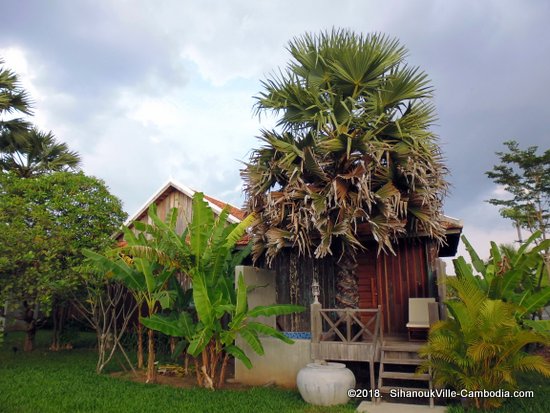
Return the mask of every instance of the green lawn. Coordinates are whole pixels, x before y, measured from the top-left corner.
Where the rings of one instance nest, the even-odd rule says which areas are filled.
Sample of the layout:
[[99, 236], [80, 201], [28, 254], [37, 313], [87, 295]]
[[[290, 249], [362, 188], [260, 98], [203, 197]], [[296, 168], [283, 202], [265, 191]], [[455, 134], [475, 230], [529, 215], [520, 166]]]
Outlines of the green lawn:
[[[22, 334], [10, 334], [0, 348], [0, 412], [18, 413], [55, 412], [164, 412], [279, 412], [353, 412], [357, 403], [335, 408], [319, 408], [305, 404], [297, 392], [272, 388], [253, 388], [243, 391], [219, 390], [214, 392], [202, 389], [177, 389], [165, 386], [140, 384], [95, 374], [95, 352], [86, 347], [95, 339], [90, 335], [82, 335], [73, 350], [54, 353], [47, 350], [49, 339], [47, 332], [40, 332], [38, 336], [38, 349], [29, 354], [11, 351], [14, 345], [21, 347]], [[534, 399], [510, 399], [502, 408], [491, 411], [496, 413], [535, 412], [546, 413], [550, 404], [550, 381], [538, 375], [524, 375], [520, 381], [522, 389], [535, 391]], [[448, 413], [470, 413], [476, 410], [465, 410], [459, 406], [450, 406]]]
[[333, 408], [317, 408], [304, 403], [298, 393], [293, 391], [270, 388], [253, 388], [243, 391], [192, 389], [177, 389], [165, 386], [134, 383], [95, 373], [95, 354], [93, 350], [82, 348], [83, 340], [76, 344], [74, 350], [54, 353], [47, 350], [48, 334], [40, 332], [38, 349], [29, 354], [11, 351], [14, 344], [20, 346], [23, 337], [18, 334], [10, 334], [6, 339], [0, 352], [0, 412], [18, 413], [23, 412], [35, 413], [40, 412], [133, 412], [236, 412], [353, 412], [356, 404]]

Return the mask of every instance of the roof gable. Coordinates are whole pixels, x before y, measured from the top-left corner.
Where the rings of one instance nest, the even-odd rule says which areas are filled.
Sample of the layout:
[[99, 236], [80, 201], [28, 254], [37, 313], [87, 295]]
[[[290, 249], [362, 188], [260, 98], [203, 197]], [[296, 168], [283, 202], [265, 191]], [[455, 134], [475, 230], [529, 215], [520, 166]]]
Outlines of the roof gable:
[[[175, 190], [191, 200], [197, 191], [190, 188], [174, 180], [170, 179], [163, 185], [133, 214], [124, 222], [123, 226], [130, 227], [134, 221], [143, 220], [147, 215], [150, 206], [154, 203], [158, 205]], [[238, 208], [205, 194], [204, 199], [216, 215], [219, 215], [227, 205], [229, 208], [229, 214], [226, 220], [231, 223], [240, 223], [245, 216], [245, 212]], [[113, 238], [118, 238], [122, 235], [122, 231], [118, 231], [117, 233], [113, 234]]]

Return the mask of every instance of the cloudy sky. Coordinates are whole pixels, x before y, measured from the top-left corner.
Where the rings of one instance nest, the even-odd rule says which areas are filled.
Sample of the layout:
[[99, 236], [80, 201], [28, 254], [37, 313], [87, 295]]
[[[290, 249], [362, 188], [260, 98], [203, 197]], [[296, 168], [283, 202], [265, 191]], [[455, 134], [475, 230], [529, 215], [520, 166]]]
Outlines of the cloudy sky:
[[464, 232], [482, 252], [488, 250], [488, 240], [510, 242], [516, 237], [513, 229], [486, 200], [502, 192], [483, 174], [497, 162], [494, 152], [503, 149], [502, 141], [516, 138], [523, 148], [532, 144], [547, 149], [550, 141], [550, 106], [547, 101], [550, 82], [550, 2], [542, 0], [518, 1], [495, 0], [415, 1], [318, 0], [146, 1], [82, 1], [0, 0], [3, 17], [0, 27], [0, 56], [18, 73], [34, 101], [34, 123], [44, 130], [49, 130], [83, 156], [84, 172], [104, 179], [112, 192], [123, 200], [126, 211], [131, 214], [169, 178], [240, 206], [243, 201], [239, 174], [240, 162], [247, 159], [260, 128], [271, 126], [269, 118], [260, 121], [252, 115], [253, 98], [261, 89], [260, 81], [290, 59], [284, 47], [292, 37], [340, 26], [364, 33], [381, 32], [397, 38], [409, 49], [408, 63], [421, 67], [431, 78], [436, 91], [435, 102], [439, 118], [436, 130], [446, 157], [452, 186], [444, 213], [464, 220]]

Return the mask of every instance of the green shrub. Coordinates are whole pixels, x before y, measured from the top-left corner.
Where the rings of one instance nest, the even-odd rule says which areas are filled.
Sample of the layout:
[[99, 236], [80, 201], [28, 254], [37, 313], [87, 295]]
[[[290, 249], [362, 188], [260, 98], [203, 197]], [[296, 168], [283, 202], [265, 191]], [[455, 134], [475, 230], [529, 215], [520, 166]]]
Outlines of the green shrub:
[[[550, 344], [548, 334], [522, 328], [516, 317], [519, 308], [516, 304], [488, 297], [487, 291], [480, 287], [479, 280], [473, 274], [463, 273], [456, 277], [449, 277], [447, 283], [454, 297], [445, 302], [451, 317], [434, 325], [430, 331], [428, 343], [419, 353], [427, 359], [421, 367], [421, 371], [432, 371], [436, 386], [461, 390], [513, 390], [517, 388], [517, 372], [535, 371], [550, 378], [550, 364], [542, 357], [529, 354], [523, 351], [526, 345], [533, 343]], [[472, 401], [477, 408], [491, 408], [501, 406], [503, 398], [496, 398], [473, 397]]]

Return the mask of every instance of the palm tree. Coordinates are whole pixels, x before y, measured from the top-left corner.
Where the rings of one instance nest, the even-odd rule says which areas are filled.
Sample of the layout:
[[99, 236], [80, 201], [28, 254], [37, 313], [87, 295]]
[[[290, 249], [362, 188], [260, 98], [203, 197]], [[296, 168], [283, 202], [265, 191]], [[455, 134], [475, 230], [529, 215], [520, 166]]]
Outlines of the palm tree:
[[397, 41], [378, 34], [364, 36], [345, 30], [334, 30], [316, 35], [307, 34], [290, 41], [288, 48], [293, 58], [287, 68], [263, 82], [264, 90], [257, 97], [256, 111], [259, 115], [269, 111], [280, 115], [276, 130], [261, 132], [262, 147], [253, 151], [250, 160], [242, 171], [249, 212], [255, 212], [258, 218], [254, 230], [254, 258], [264, 255], [269, 263], [285, 245], [296, 245], [301, 254], [314, 254], [318, 259], [332, 253], [337, 255], [339, 268], [336, 299], [340, 306], [356, 308], [358, 304], [358, 292], [356, 276], [356, 253], [364, 247], [358, 238], [358, 227], [363, 226], [379, 244], [379, 250], [393, 251], [392, 242], [400, 235], [410, 232], [423, 232], [441, 241], [444, 231], [441, 221], [442, 201], [448, 185], [445, 179], [446, 172], [434, 133], [429, 130], [434, 118], [434, 110], [429, 101], [433, 94], [427, 76], [417, 68], [408, 67], [404, 61], [407, 52]]
[[[21, 88], [16, 74], [10, 70], [0, 67], [0, 151], [11, 142], [19, 137], [21, 133], [27, 131], [29, 123], [20, 118], [13, 117], [16, 113], [28, 115], [32, 114], [30, 107], [30, 102], [27, 93]], [[4, 64], [4, 60], [0, 59], [0, 65]]]
[[[516, 317], [518, 306], [510, 302], [489, 298], [490, 292], [480, 288], [479, 280], [472, 274], [464, 273], [447, 279], [447, 283], [454, 296], [445, 303], [452, 317], [437, 323], [430, 330], [428, 344], [420, 350], [420, 354], [426, 358], [418, 372], [433, 371], [434, 382], [439, 388], [464, 389], [468, 391], [478, 391], [515, 390], [517, 386], [517, 372], [537, 372], [550, 378], [550, 363], [541, 356], [528, 354], [524, 350], [529, 343], [548, 345], [550, 341], [547, 331], [539, 332], [521, 327]], [[498, 397], [485, 397], [473, 396], [476, 409], [487, 409], [500, 406], [503, 400]]]
[[19, 140], [10, 142], [10, 144], [0, 150], [0, 169], [14, 172], [21, 177], [26, 178], [50, 172], [65, 171], [71, 169], [77, 169], [81, 161], [79, 154], [69, 150], [66, 143], [59, 143], [51, 132], [43, 133], [34, 128], [19, 136]]

